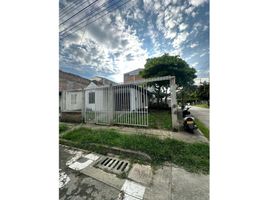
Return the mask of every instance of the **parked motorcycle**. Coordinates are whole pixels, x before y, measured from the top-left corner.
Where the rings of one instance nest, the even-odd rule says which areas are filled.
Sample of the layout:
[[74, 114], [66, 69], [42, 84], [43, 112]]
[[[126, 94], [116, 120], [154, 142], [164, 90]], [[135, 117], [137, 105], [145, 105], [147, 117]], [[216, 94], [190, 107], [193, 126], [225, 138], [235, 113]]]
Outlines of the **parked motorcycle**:
[[191, 107], [187, 105], [187, 106], [184, 107], [183, 110], [182, 114], [183, 116], [184, 121], [183, 124], [185, 130], [189, 132], [194, 133], [194, 130], [197, 129], [197, 125], [196, 125], [194, 117], [192, 116], [189, 110]]

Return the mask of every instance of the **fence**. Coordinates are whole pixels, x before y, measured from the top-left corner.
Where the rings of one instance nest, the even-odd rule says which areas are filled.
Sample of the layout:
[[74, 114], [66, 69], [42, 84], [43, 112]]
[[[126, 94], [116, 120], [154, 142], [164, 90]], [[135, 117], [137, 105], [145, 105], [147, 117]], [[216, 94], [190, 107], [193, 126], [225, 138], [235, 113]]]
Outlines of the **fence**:
[[64, 91], [62, 94], [61, 107], [62, 112], [81, 112], [81, 116], [86, 122], [90, 123], [103, 124], [107, 125], [114, 124], [136, 126], [146, 127], [149, 125], [148, 118], [148, 97], [149, 93], [147, 83], [152, 82], [166, 80], [170, 80], [171, 88], [171, 101], [172, 121], [173, 127], [177, 126], [177, 109], [175, 83], [175, 78], [170, 76], [141, 80], [130, 83], [106, 86], [103, 86], [81, 90]]

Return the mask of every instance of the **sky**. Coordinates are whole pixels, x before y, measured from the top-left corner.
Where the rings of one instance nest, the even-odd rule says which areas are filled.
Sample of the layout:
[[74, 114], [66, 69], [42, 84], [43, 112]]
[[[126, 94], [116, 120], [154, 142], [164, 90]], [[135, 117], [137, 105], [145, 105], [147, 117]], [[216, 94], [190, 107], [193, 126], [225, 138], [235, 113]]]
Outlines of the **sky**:
[[81, 1], [73, 0], [59, 0], [60, 14], [60, 22], [59, 63], [60, 69], [87, 78], [95, 76], [102, 76], [117, 82], [123, 82], [123, 74], [138, 68], [144, 68], [147, 58], [157, 57], [167, 53], [171, 55], [178, 55], [197, 71], [197, 77], [202, 78], [209, 78], [209, 4], [208, 0], [123, 0], [85, 0]]

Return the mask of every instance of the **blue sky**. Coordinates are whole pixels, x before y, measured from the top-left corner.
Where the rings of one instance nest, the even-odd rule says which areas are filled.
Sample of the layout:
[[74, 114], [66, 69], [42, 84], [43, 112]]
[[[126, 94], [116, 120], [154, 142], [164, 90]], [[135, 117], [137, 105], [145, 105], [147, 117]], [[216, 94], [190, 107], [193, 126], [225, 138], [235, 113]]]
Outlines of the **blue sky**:
[[[143, 68], [147, 58], [160, 56], [166, 53], [173, 55], [180, 55], [188, 64], [196, 69], [198, 77], [205, 78], [209, 78], [209, 0], [133, 0], [120, 8], [114, 10], [109, 14], [77, 31], [63, 31], [76, 21], [84, 18], [87, 14], [91, 14], [90, 22], [94, 20], [101, 15], [93, 16], [104, 2], [108, 6], [117, 1], [120, 3], [126, 2], [128, 0], [98, 0], [78, 15], [75, 16], [60, 26], [60, 31], [66, 35], [65, 39], [60, 40], [60, 69], [88, 78], [98, 75], [111, 79], [117, 82], [123, 82], [123, 73], [139, 68]], [[70, 12], [66, 9], [76, 0], [60, 0], [60, 12], [63, 13], [60, 17], [60, 24], [93, 1], [95, 0], [89, 0], [75, 10]], [[80, 26], [86, 25], [87, 21]]]

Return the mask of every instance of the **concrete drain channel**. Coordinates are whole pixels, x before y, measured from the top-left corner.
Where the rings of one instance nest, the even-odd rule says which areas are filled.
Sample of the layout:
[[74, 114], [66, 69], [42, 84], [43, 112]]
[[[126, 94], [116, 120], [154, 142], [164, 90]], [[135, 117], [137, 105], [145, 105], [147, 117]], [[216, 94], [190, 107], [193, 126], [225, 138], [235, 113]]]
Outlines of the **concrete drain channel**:
[[116, 158], [107, 157], [103, 157], [95, 166], [106, 171], [114, 173], [120, 175], [124, 173], [127, 173], [129, 169], [130, 165], [130, 163], [129, 162], [124, 160], [120, 160]]

